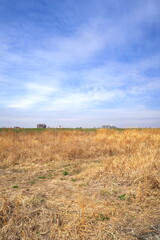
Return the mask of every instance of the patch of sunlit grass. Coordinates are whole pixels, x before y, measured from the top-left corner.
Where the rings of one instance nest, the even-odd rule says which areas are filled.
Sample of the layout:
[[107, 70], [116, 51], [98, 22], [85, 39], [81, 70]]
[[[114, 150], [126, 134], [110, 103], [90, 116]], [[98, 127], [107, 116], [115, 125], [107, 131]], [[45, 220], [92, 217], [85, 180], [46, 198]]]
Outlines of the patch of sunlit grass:
[[38, 240], [45, 239], [49, 240], [60, 239], [81, 240], [79, 239], [106, 240], [140, 239], [144, 236], [149, 238], [153, 235], [159, 237], [160, 205], [160, 129], [135, 129], [122, 131], [118, 131], [107, 129], [99, 129], [93, 132], [76, 130], [68, 131], [63, 130], [59, 131], [51, 129], [44, 131], [19, 131], [15, 132], [11, 130], [0, 132], [0, 171], [1, 177], [0, 192], [0, 240], [16, 240], [23, 239], [27, 240], [32, 239]]

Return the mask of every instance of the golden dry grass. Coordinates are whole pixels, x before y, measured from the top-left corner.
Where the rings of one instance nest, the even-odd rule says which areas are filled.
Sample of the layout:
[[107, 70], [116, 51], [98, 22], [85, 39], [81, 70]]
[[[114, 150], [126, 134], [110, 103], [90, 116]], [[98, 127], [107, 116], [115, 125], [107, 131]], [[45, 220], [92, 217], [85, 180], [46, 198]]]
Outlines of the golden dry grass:
[[153, 239], [151, 240], [160, 239], [160, 174], [160, 129], [127, 130], [120, 132], [113, 130], [104, 130], [100, 129], [95, 132], [69, 131], [60, 131], [50, 130], [39, 132], [11, 132], [1, 131], [0, 137], [0, 240], [112, 240]]

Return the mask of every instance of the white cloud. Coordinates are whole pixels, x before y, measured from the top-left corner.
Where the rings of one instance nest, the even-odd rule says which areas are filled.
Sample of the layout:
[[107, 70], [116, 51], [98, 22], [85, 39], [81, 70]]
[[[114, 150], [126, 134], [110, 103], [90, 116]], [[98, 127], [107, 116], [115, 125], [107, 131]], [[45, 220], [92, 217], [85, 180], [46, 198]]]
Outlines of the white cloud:
[[39, 103], [41, 104], [45, 103], [47, 98], [52, 94], [53, 94], [57, 92], [57, 88], [51, 87], [53, 86], [48, 86], [35, 83], [30, 83], [26, 84], [26, 89], [25, 87], [26, 93], [15, 97], [15, 100], [12, 100], [8, 101], [8, 107], [13, 108], [19, 108], [23, 109], [27, 108], [31, 108], [35, 105]]
[[92, 107], [104, 102], [111, 102], [117, 99], [123, 98], [125, 95], [123, 91], [118, 89], [115, 89], [111, 91], [99, 88], [97, 89], [95, 88], [91, 90], [86, 89], [82, 89], [74, 91], [70, 89], [60, 88], [59, 89], [42, 85], [32, 83], [28, 83], [30, 84], [27, 84], [27, 93], [20, 96], [15, 96], [17, 97], [13, 100], [8, 100], [7, 105], [11, 108], [21, 108], [19, 109], [33, 108], [36, 104], [36, 108], [40, 110], [52, 111], [59, 110], [75, 109], [77, 108], [84, 109], [88, 107], [93, 106]]
[[80, 109], [86, 109], [89, 107], [94, 107], [99, 104], [105, 102], [111, 102], [116, 99], [122, 98], [126, 95], [123, 92], [123, 91], [116, 89], [112, 91], [109, 91], [101, 89], [93, 89], [95, 90], [84, 91], [86, 92], [81, 91], [73, 93], [68, 93], [68, 94], [64, 92], [63, 94], [64, 95], [59, 98], [58, 98], [51, 100], [49, 106], [46, 106], [45, 109], [49, 111], [58, 110]]
[[148, 80], [147, 83], [142, 83], [144, 84], [140, 83], [138, 86], [134, 86], [129, 89], [128, 89], [127, 93], [135, 95], [138, 95], [146, 93], [152, 93], [156, 91], [160, 91], [160, 78], [149, 78], [151, 79], [146, 79]]
[[158, 91], [160, 87], [160, 78], [156, 77], [148, 76], [145, 72], [155, 69], [159, 68], [159, 63], [160, 55], [156, 54], [149, 58], [141, 59], [138, 61], [132, 63], [128, 63], [124, 62], [124, 63], [116, 61], [105, 62], [104, 64], [87, 69], [80, 72], [81, 80], [82, 78], [84, 84], [89, 87], [102, 87], [109, 90], [119, 89], [123, 89], [126, 94], [141, 94], [147, 92]]
[[[16, 27], [11, 25], [11, 33], [3, 31], [0, 32], [0, 104], [6, 107], [12, 108], [12, 111], [24, 110], [33, 112], [36, 110], [41, 111], [67, 111], [70, 109], [83, 111], [93, 109], [96, 118], [98, 118], [97, 112], [97, 108], [101, 105], [112, 108], [112, 102], [121, 110], [116, 110], [112, 112], [106, 111], [105, 114], [110, 114], [116, 118], [121, 112], [128, 118], [128, 112], [132, 119], [137, 114], [143, 115], [149, 118], [152, 114], [156, 116], [157, 112], [147, 113], [146, 109], [142, 112], [142, 106], [145, 106], [148, 101], [152, 101], [152, 93], [160, 90], [160, 78], [145, 74], [148, 71], [159, 68], [159, 63], [160, 55], [155, 53], [147, 55], [136, 57], [136, 44], [143, 43], [142, 41], [147, 40], [150, 44], [150, 39], [146, 39], [146, 35], [149, 31], [145, 30], [145, 26], [150, 27], [148, 24], [158, 23], [159, 12], [155, 0], [149, 1], [143, 0], [137, 4], [137, 7], [129, 8], [129, 12], [125, 10], [125, 14], [119, 14], [112, 17], [112, 13], [96, 15], [93, 18], [89, 17], [88, 21], [74, 28], [74, 32], [54, 32], [46, 30], [42, 38], [30, 40], [25, 38]], [[134, 115], [128, 109], [136, 103], [135, 102], [139, 103], [139, 110], [133, 111]], [[114, 9], [122, 9], [114, 7], [116, 6], [124, 8], [121, 3], [117, 2], [111, 4]], [[119, 103], [119, 99], [128, 108], [123, 111], [122, 107]], [[104, 0], [103, 3], [98, 3], [102, 8], [102, 12], [105, 13], [104, 5]], [[105, 117], [101, 111], [98, 115]], [[128, 56], [128, 62], [124, 58]], [[73, 115], [71, 119], [77, 119]], [[37, 30], [33, 27], [32, 32]], [[17, 40], [17, 35], [21, 38]]]
[[82, 62], [88, 60], [94, 56], [98, 51], [102, 50], [106, 43], [103, 34], [97, 27], [91, 26], [83, 26], [72, 35], [67, 37], [54, 37], [47, 40], [46, 41], [47, 47], [43, 49], [38, 49], [33, 52], [34, 57], [40, 61], [46, 61], [54, 65], [52, 66], [60, 67], [64, 65], [77, 64], [79, 63], [77, 62]]
[[51, 86], [41, 85], [42, 84], [31, 82], [33, 83], [27, 83], [26, 85], [26, 89], [29, 91], [33, 92], [35, 95], [35, 93], [41, 95], [47, 95], [51, 93], [57, 92], [58, 89], [55, 87]]

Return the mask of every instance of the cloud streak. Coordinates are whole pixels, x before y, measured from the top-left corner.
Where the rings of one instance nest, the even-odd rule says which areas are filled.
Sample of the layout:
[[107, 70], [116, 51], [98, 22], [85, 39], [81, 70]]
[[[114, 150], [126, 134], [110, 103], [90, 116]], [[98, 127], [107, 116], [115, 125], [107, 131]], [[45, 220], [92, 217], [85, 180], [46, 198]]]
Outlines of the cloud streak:
[[[135, 1], [134, 4], [129, 1], [99, 1], [89, 0], [89, 3], [76, 3], [70, 0], [64, 6], [60, 3], [53, 4], [50, 2], [44, 5], [42, 2], [37, 6], [30, 0], [26, 2], [18, 0], [14, 6], [7, 3], [3, 2], [0, 9], [0, 29], [0, 107], [6, 110], [16, 113], [20, 111], [27, 114], [32, 115], [36, 109], [39, 113], [39, 117], [42, 110], [46, 115], [56, 112], [60, 119], [64, 119], [63, 114], [71, 109], [75, 112], [79, 112], [79, 119], [86, 121], [81, 115], [86, 111], [93, 110], [98, 122], [97, 112], [103, 110], [117, 112], [115, 119], [119, 116], [119, 111], [123, 112], [126, 108], [124, 116], [128, 119], [127, 111], [132, 108], [135, 109], [142, 106], [145, 110], [144, 116], [152, 118], [152, 113], [156, 120], [157, 115], [160, 91], [160, 72], [159, 68], [160, 50], [159, 46], [160, 34], [159, 27], [160, 19], [159, 15], [160, 5], [158, 0]], [[67, 119], [78, 119], [74, 114]], [[100, 112], [102, 118], [105, 120], [102, 112]], [[16, 14], [20, 12], [24, 14]]]

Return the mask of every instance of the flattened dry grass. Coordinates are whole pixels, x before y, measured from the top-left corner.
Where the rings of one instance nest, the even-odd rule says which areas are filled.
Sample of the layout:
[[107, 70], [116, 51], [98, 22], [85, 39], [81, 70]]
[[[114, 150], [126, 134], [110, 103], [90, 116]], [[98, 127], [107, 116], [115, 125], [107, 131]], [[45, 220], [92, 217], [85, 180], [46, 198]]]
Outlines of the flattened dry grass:
[[26, 132], [2, 131], [0, 134], [0, 240], [74, 240], [124, 240], [137, 239], [142, 240], [149, 239], [153, 240], [160, 239], [160, 174], [160, 129], [127, 130], [120, 132], [113, 130], [108, 130], [100, 129], [94, 132], [70, 131], [60, 131], [50, 130], [38, 132], [34, 131]]

